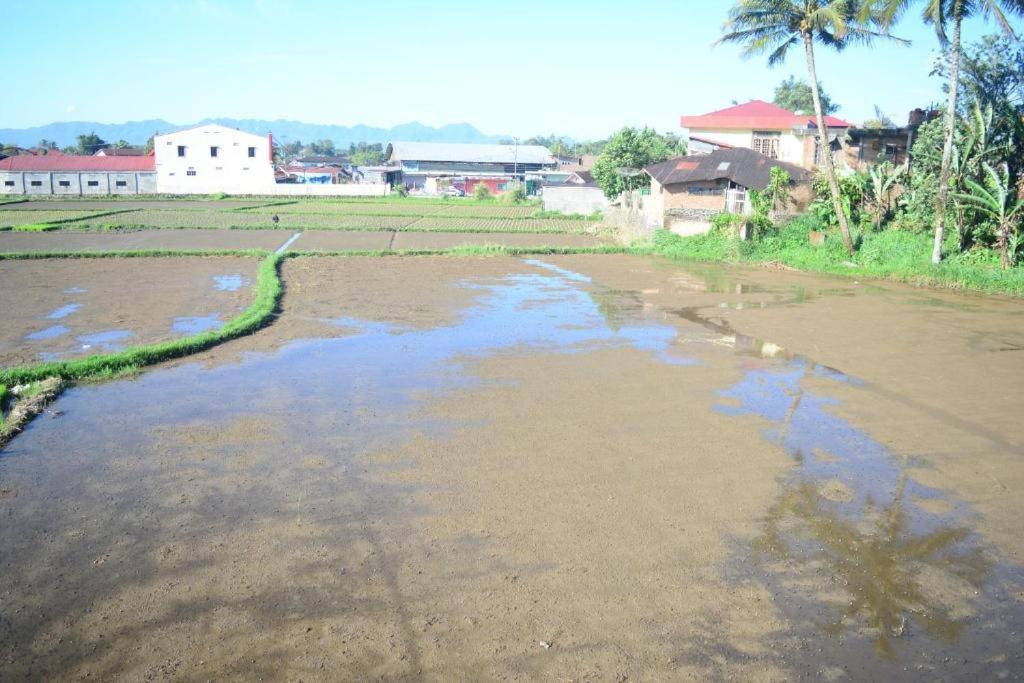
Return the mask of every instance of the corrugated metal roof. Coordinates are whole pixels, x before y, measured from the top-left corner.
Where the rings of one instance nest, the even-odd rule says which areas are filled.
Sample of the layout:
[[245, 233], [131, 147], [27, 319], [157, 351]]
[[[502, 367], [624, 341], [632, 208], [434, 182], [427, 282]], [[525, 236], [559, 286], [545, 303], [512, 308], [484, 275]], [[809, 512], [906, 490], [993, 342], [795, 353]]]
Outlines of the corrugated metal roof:
[[516, 145], [415, 142], [393, 142], [388, 145], [387, 154], [389, 161], [426, 161], [512, 164], [516, 161], [525, 164], [554, 164], [558, 162], [546, 147], [535, 145], [519, 145], [517, 150]]
[[27, 155], [15, 156], [0, 160], [0, 171], [53, 172], [94, 171], [105, 172], [155, 172], [155, 160], [153, 156], [132, 157], [120, 156], [96, 156], [52, 155], [48, 154], [43, 156]]
[[770, 168], [780, 167], [787, 171], [794, 182], [807, 182], [811, 177], [811, 172], [795, 165], [771, 159], [757, 152], [744, 148], [717, 150], [706, 155], [696, 155], [672, 159], [644, 168], [646, 172], [662, 185], [726, 179], [744, 187], [761, 190], [767, 187], [770, 179]]

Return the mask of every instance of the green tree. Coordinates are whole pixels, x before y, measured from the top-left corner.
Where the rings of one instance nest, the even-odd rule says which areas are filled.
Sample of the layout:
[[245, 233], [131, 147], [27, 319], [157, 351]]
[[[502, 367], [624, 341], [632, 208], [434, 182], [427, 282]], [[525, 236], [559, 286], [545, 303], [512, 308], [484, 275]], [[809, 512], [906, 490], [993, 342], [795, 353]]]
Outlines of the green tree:
[[37, 147], [44, 155], [51, 151], [58, 149], [57, 143], [46, 139], [42, 139], [37, 143]]
[[804, 50], [820, 143], [834, 210], [847, 251], [852, 255], [854, 248], [847, 217], [843, 210], [838, 179], [832, 157], [828, 152], [830, 145], [816, 67], [814, 47], [816, 42], [840, 51], [854, 43], [868, 43], [878, 37], [896, 38], [872, 29], [875, 18], [870, 12], [860, 17], [861, 4], [852, 0], [738, 0], [730, 11], [730, 18], [724, 28], [724, 36], [718, 41], [742, 44], [744, 57], [768, 53], [768, 63], [772, 66], [782, 63], [792, 45], [801, 45]]
[[893, 193], [902, 181], [906, 166], [895, 167], [890, 161], [883, 161], [870, 169], [869, 174], [870, 181], [869, 188], [873, 209], [875, 230], [880, 230], [883, 221], [891, 210]]
[[91, 155], [100, 149], [106, 146], [107, 143], [93, 132], [89, 134], [77, 136], [77, 142], [73, 152], [82, 155]]
[[[798, 79], [792, 75], [777, 86], [774, 93], [773, 103], [783, 108], [794, 112], [799, 111], [808, 113], [814, 110], [813, 92], [806, 80]], [[827, 115], [835, 114], [839, 108], [824, 91], [823, 87], [819, 83], [819, 95], [821, 99], [823, 112]]]
[[[921, 0], [925, 3], [922, 18], [925, 23], [934, 26], [940, 45], [948, 55], [948, 96], [945, 117], [945, 133], [935, 215], [935, 235], [933, 245], [932, 263], [940, 263], [942, 256], [942, 245], [944, 237], [952, 167], [954, 138], [956, 129], [962, 46], [961, 41], [963, 21], [974, 15], [986, 19], [993, 15], [1005, 34], [1013, 36], [1014, 32], [1008, 18], [1008, 14], [1024, 12], [1024, 0]], [[862, 7], [862, 18], [870, 14], [876, 22], [887, 28], [893, 24], [910, 6], [916, 4], [917, 0], [871, 0]]]
[[624, 191], [639, 188], [645, 181], [639, 174], [630, 175], [651, 164], [663, 161], [672, 155], [673, 151], [666, 142], [665, 138], [650, 128], [639, 129], [630, 127], [625, 127], [615, 134], [603, 148], [591, 171], [595, 181], [608, 198], [615, 198]]

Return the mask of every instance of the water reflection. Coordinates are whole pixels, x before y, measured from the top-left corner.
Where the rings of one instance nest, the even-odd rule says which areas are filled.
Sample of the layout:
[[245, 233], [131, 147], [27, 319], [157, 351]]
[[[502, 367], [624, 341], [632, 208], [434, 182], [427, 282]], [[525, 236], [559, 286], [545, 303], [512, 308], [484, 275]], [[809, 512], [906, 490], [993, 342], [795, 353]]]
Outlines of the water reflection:
[[[896, 655], [896, 641], [914, 623], [934, 638], [951, 641], [961, 634], [965, 623], [954, 615], [960, 602], [974, 596], [990, 577], [994, 565], [977, 538], [964, 523], [967, 509], [941, 492], [924, 486], [907, 476], [907, 462], [862, 431], [827, 409], [839, 402], [804, 388], [801, 382], [811, 374], [840, 381], [848, 379], [801, 359], [749, 371], [739, 383], [721, 393], [722, 401], [716, 410], [731, 415], [757, 415], [773, 424], [764, 437], [785, 449], [799, 464], [780, 499], [769, 510], [762, 535], [755, 544], [767, 559], [784, 560], [781, 572], [797, 585], [800, 577], [825, 576], [847, 596], [841, 601], [821, 596], [814, 601], [833, 606], [833, 615], [820, 625], [826, 633], [837, 635], [848, 629], [868, 631], [879, 653], [890, 658]], [[920, 502], [942, 500], [949, 511], [940, 515], [926, 511]], [[804, 601], [810, 598], [802, 589], [789, 588]]]

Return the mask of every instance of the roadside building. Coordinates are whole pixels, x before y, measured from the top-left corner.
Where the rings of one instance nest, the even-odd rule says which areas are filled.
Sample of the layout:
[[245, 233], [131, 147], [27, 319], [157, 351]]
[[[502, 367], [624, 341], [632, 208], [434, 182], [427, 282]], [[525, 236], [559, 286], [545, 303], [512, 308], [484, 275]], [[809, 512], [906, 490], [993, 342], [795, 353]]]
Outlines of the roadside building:
[[0, 194], [11, 195], [70, 195], [144, 194], [157, 192], [157, 177], [153, 156], [81, 156], [49, 153], [44, 155], [21, 155], [0, 159]]
[[598, 212], [603, 212], [609, 208], [610, 204], [604, 193], [597, 184], [589, 171], [574, 171], [564, 182], [555, 182], [544, 184], [541, 191], [542, 204], [545, 211], [559, 211], [563, 213], [588, 215]]
[[[817, 126], [813, 115], [792, 112], [765, 101], [755, 100], [750, 102], [696, 116], [681, 116], [681, 126], [688, 130], [690, 138], [698, 141], [697, 153], [710, 149], [747, 148], [770, 158], [807, 168], [815, 168], [824, 162], [817, 134]], [[841, 141], [852, 124], [833, 116], [825, 116], [831, 154], [841, 150]]]
[[706, 231], [712, 215], [726, 211], [740, 214], [749, 212], [749, 190], [763, 190], [769, 186], [771, 168], [782, 168], [790, 175], [792, 208], [804, 207], [810, 200], [810, 183], [813, 173], [802, 167], [771, 158], [749, 149], [739, 147], [732, 149], [722, 149], [706, 154], [679, 157], [646, 167], [644, 171], [651, 179], [650, 196], [644, 198], [644, 208], [652, 224], [691, 234]]
[[290, 164], [280, 167], [280, 171], [292, 178], [289, 182], [326, 185], [347, 183], [352, 181], [352, 176], [346, 169], [334, 166], [305, 166], [294, 164]]
[[386, 148], [387, 165], [400, 169], [403, 183], [411, 189], [436, 194], [451, 188], [469, 194], [479, 184], [486, 184], [493, 193], [500, 193], [506, 190], [509, 182], [515, 180], [524, 181], [528, 189], [539, 186], [549, 174], [558, 172], [559, 162], [546, 147], [535, 145], [510, 145], [407, 142], [392, 142]]
[[272, 137], [253, 134], [211, 123], [163, 135], [157, 135], [154, 139], [155, 166], [157, 175], [157, 192], [172, 194], [206, 194], [219, 193], [242, 194], [269, 194], [274, 192], [275, 182], [272, 154], [273, 144]]

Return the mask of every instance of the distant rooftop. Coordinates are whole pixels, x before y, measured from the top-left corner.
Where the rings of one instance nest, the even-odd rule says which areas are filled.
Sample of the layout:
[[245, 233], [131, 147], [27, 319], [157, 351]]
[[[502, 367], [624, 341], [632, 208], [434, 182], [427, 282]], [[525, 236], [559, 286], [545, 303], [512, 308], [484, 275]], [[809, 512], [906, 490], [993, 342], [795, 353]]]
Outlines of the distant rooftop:
[[55, 154], [40, 155], [25, 155], [15, 156], [0, 160], [0, 171], [72, 172], [77, 171], [119, 172], [151, 172], [155, 170], [155, 158], [151, 156], [86, 156]]
[[385, 156], [391, 161], [423, 161], [510, 164], [516, 162], [524, 164], [556, 164], [557, 160], [546, 147], [535, 145], [462, 144], [456, 143], [413, 142], [393, 142], [388, 145]]

